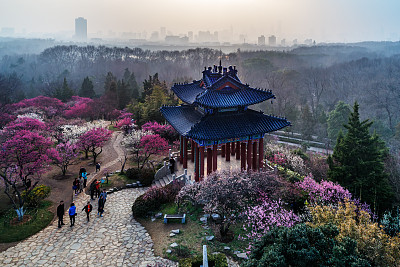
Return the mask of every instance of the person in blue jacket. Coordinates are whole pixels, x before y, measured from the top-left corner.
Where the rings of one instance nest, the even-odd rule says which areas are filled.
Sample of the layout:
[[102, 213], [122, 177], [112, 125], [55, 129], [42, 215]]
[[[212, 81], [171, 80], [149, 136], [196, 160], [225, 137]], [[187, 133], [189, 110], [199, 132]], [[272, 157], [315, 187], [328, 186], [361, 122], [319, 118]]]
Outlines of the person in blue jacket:
[[69, 210], [69, 215], [71, 224], [70, 227], [74, 226], [76, 213], [76, 205], [75, 207], [74, 203], [71, 203]]

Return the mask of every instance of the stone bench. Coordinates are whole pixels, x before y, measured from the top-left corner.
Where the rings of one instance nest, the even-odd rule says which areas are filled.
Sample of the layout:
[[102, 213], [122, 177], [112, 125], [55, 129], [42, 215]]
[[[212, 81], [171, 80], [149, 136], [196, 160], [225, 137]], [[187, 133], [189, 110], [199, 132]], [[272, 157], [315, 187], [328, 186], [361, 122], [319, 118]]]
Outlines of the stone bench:
[[164, 216], [164, 223], [167, 224], [169, 218], [170, 219], [181, 219], [181, 222], [184, 223], [185, 223], [186, 219], [186, 214], [174, 214], [170, 215], [166, 214]]

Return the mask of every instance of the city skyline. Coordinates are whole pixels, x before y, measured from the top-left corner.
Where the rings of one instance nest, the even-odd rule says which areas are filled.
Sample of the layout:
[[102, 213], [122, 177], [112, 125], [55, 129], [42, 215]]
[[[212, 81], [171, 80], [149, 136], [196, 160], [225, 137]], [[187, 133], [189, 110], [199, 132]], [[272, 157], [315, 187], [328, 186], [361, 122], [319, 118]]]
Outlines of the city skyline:
[[[393, 0], [378, 1], [374, 0], [360, 1], [328, 0], [324, 1], [314, 0], [289, 0], [279, 1], [267, 0], [229, 1], [225, 0], [217, 1], [205, 0], [200, 4], [195, 1], [173, 0], [168, 1], [150, 0], [145, 2], [124, 0], [108, 1], [96, 1], [92, 0], [78, 1], [63, 1], [39, 0], [35, 1], [23, 0], [8, 1], [0, 0], [0, 28], [13, 30], [15, 34], [20, 36], [39, 33], [45, 36], [58, 33], [69, 33], [74, 31], [74, 18], [83, 17], [89, 22], [88, 33], [88, 38], [100, 38], [114, 33], [118, 38], [125, 33], [146, 33], [145, 39], [149, 39], [154, 32], [160, 32], [160, 27], [165, 27], [168, 35], [186, 35], [190, 32], [227, 32], [232, 31], [234, 36], [243, 35], [249, 42], [257, 43], [257, 38], [263, 34], [266, 38], [275, 34], [278, 44], [282, 39], [289, 40], [303, 40], [311, 38], [320, 42], [395, 41], [400, 41], [400, 18], [396, 13], [400, 8], [400, 2]], [[220, 42], [229, 41], [225, 34], [219, 37]]]

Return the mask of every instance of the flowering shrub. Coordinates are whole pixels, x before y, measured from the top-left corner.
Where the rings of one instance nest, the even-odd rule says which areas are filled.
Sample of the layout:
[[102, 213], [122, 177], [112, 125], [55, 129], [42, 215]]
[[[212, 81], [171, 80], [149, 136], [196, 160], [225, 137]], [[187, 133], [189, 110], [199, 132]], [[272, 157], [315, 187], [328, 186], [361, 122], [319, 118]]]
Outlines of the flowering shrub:
[[360, 254], [364, 257], [374, 266], [399, 266], [400, 262], [400, 236], [389, 237], [377, 223], [373, 223], [371, 219], [371, 215], [367, 212], [363, 210], [358, 210], [355, 203], [345, 200], [343, 204], [337, 207], [321, 205], [311, 206], [309, 208], [313, 218], [313, 222], [308, 224], [313, 227], [317, 227], [329, 224], [335, 224], [339, 230], [339, 234], [336, 238], [340, 241], [349, 237], [357, 241], [357, 248]]
[[26, 205], [30, 207], [38, 207], [41, 201], [49, 196], [51, 190], [49, 186], [43, 185], [39, 185], [37, 186], [27, 194], [28, 191], [26, 190], [21, 193], [22, 197], [24, 197], [26, 202]]
[[302, 181], [297, 183], [297, 186], [303, 190], [308, 193], [309, 197], [308, 200], [310, 203], [321, 204], [336, 204], [339, 202], [344, 202], [345, 199], [351, 199], [352, 197], [351, 193], [340, 185], [336, 183], [330, 181], [326, 181], [322, 180], [321, 183], [316, 182], [311, 176], [307, 176]]
[[263, 194], [259, 200], [260, 204], [250, 207], [244, 211], [244, 216], [246, 223], [243, 227], [247, 234], [241, 238], [246, 239], [250, 241], [250, 248], [252, 248], [253, 243], [260, 240], [265, 234], [273, 228], [281, 226], [287, 227], [291, 227], [301, 220], [299, 218], [292, 210], [287, 210], [283, 207], [284, 203], [280, 200], [282, 199], [274, 200], [270, 199], [267, 195]]
[[266, 149], [266, 153], [267, 159], [275, 164], [277, 164], [289, 169], [302, 175], [307, 175], [307, 169], [304, 161], [301, 156], [298, 155], [292, 150], [289, 147], [282, 145], [270, 143], [267, 143], [265, 147]]
[[146, 216], [149, 212], [158, 210], [162, 204], [169, 203], [173, 202], [175, 200], [176, 196], [184, 185], [183, 181], [176, 180], [171, 183], [163, 187], [152, 187], [146, 191], [146, 193], [138, 197], [135, 201], [132, 207], [132, 211], [134, 216], [142, 217]]

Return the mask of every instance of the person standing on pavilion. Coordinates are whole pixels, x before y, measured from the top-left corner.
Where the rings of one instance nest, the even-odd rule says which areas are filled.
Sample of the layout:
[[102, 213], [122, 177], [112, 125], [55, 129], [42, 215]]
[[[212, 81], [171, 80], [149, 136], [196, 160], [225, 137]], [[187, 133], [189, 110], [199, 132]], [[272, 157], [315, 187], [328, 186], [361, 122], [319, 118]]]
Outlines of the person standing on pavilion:
[[173, 157], [171, 157], [169, 161], [169, 165], [170, 173], [173, 174], [174, 174], [175, 170], [175, 161]]

